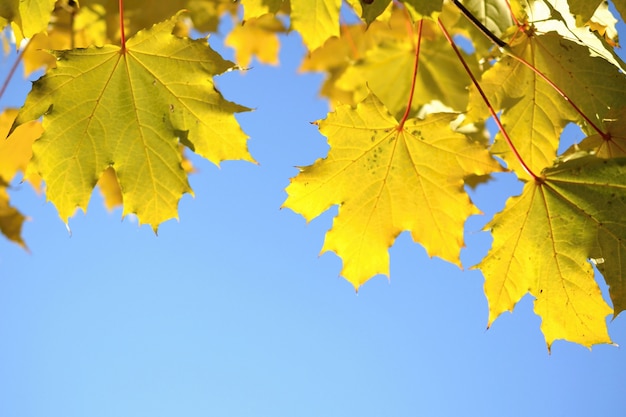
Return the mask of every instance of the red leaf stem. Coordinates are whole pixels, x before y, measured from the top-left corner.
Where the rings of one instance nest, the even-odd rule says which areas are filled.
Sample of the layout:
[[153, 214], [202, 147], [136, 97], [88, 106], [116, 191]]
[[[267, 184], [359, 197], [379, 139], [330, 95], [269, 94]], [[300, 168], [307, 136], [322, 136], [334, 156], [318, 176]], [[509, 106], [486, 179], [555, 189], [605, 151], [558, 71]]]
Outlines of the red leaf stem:
[[610, 134], [603, 131], [588, 117], [584, 113], [571, 99], [566, 93], [544, 74], [533, 65], [524, 59], [508, 51], [506, 54], [524, 65], [531, 70], [541, 78], [549, 85], [589, 124], [603, 139], [608, 140], [611, 138]]
[[418, 29], [417, 40], [415, 48], [415, 56], [414, 65], [411, 84], [409, 97], [406, 109], [404, 114], [402, 118], [399, 123], [398, 130], [399, 131], [403, 129], [405, 123], [409, 116], [411, 109], [414, 93], [419, 63], [420, 48], [421, 42], [422, 32], [423, 20], [419, 21]]
[[501, 122], [496, 112], [490, 102], [462, 55], [440, 19], [438, 19], [438, 24], [444, 35], [462, 64], [465, 70], [480, 94], [496, 124], [516, 158], [528, 175], [538, 182], [543, 182], [542, 178], [535, 174], [526, 163], [514, 145], [510, 137]]
[[125, 54], [126, 48], [126, 43], [125, 34], [124, 21], [123, 4], [123, 0], [119, 0], [118, 2], [119, 14], [120, 30], [120, 34], [121, 52]]

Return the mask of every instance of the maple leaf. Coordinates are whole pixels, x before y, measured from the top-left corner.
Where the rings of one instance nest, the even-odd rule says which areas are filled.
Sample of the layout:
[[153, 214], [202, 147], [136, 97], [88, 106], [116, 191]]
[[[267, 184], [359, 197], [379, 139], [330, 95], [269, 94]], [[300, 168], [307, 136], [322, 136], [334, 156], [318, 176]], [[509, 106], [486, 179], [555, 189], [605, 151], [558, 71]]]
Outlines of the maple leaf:
[[590, 135], [581, 141], [581, 143], [573, 146], [564, 153], [563, 157], [568, 157], [582, 151], [593, 152], [597, 157], [604, 158], [609, 158], [622, 157], [626, 156], [626, 108], [623, 108], [615, 110], [611, 110], [603, 122], [603, 129], [606, 133], [606, 138], [599, 134]]
[[37, 33], [45, 30], [47, 26], [54, 8], [55, 0], [3, 0], [0, 4], [0, 17], [9, 22], [14, 22], [20, 32], [15, 32], [18, 43], [23, 38], [29, 38]]
[[277, 33], [286, 31], [280, 20], [279, 20], [272, 14], [266, 14], [256, 18], [252, 18], [245, 21], [240, 25], [236, 26], [225, 39], [225, 44], [235, 49], [235, 60], [241, 67], [245, 68], [250, 64], [253, 55], [256, 55], [258, 60], [263, 63], [277, 65], [280, 45]]
[[603, 0], [568, 0], [569, 8], [572, 14], [576, 15], [580, 18], [578, 20], [583, 23], [588, 22], [598, 8], [603, 2]]
[[485, 290], [489, 303], [489, 325], [503, 312], [511, 309], [527, 291], [535, 297], [535, 312], [542, 317], [542, 330], [549, 346], [557, 339], [564, 339], [588, 346], [599, 343], [611, 343], [606, 328], [606, 317], [612, 311], [603, 299], [588, 259], [596, 264], [608, 283], [616, 315], [626, 307], [626, 264], [622, 261], [626, 255], [626, 222], [623, 217], [626, 207], [626, 158], [604, 160], [589, 155], [564, 162], [544, 171], [544, 178], [539, 182], [527, 182], [521, 195], [510, 199], [503, 212], [495, 216], [489, 226], [494, 238], [493, 246], [485, 259], [478, 265], [485, 277]]
[[[526, 3], [528, 16], [532, 16], [532, 30], [539, 33], [557, 32], [562, 38], [585, 47], [591, 56], [600, 56], [610, 62], [622, 71], [626, 71], [626, 66], [614, 51], [615, 42], [610, 38], [616, 35], [614, 23], [609, 22], [615, 20], [606, 5], [599, 7], [591, 22], [576, 20], [570, 11], [568, 2], [556, 0], [543, 0]], [[607, 36], [601, 37], [587, 26], [589, 22], [597, 29], [603, 24], [603, 30], [608, 32]], [[608, 44], [605, 40], [611, 41]]]
[[[458, 59], [452, 54], [446, 39], [441, 35], [434, 22], [424, 21], [423, 36], [421, 44], [418, 76], [414, 85], [411, 83], [415, 57], [415, 47], [411, 38], [405, 32], [403, 37], [399, 39], [381, 37], [381, 42], [368, 50], [358, 61], [346, 68], [336, 82], [336, 86], [343, 91], [354, 91], [354, 101], [358, 102], [364, 98], [370, 90], [377, 95], [393, 115], [398, 115], [404, 111], [407, 98], [412, 86], [417, 93], [411, 107], [416, 110], [421, 106], [432, 101], [439, 101], [457, 111], [466, 110], [468, 99], [466, 88], [470, 84], [470, 80]], [[465, 53], [465, 59], [473, 70], [478, 72], [477, 62]], [[406, 20], [402, 27], [406, 28]], [[395, 82], [388, 82], [391, 78]]]
[[33, 145], [33, 160], [28, 170], [39, 172], [47, 184], [47, 197], [55, 204], [64, 222], [79, 208], [85, 210], [94, 186], [107, 167], [115, 169], [124, 199], [124, 214], [135, 213], [141, 222], [150, 224], [155, 230], [162, 221], [177, 217], [176, 206], [183, 192], [191, 192], [178, 147], [179, 141], [216, 164], [225, 159], [252, 160], [246, 149], [246, 136], [239, 127], [233, 113], [248, 109], [225, 100], [213, 85], [212, 76], [232, 68], [232, 63], [224, 60], [208, 46], [205, 40], [182, 39], [170, 34], [176, 22], [176, 17], [128, 39], [125, 50], [113, 45], [58, 52], [57, 66], [36, 82], [16, 120], [17, 124], [43, 116], [44, 135]]
[[[105, 207], [110, 211], [119, 206], [123, 206], [123, 196], [115, 171], [112, 167], [108, 167], [102, 174], [98, 180], [97, 185], [103, 198]], [[185, 147], [183, 145], [179, 145], [179, 151], [181, 152], [182, 166], [185, 172], [189, 174], [195, 172], [194, 167], [190, 160], [185, 157], [184, 152]]]
[[391, 10], [392, 6], [391, 0], [380, 0], [368, 2], [361, 0], [348, 0], [348, 4], [352, 7], [356, 14], [362, 17], [362, 18], [368, 25], [377, 19]]
[[388, 250], [399, 233], [406, 230], [410, 231], [414, 240], [422, 244], [429, 254], [459, 264], [459, 253], [463, 243], [463, 225], [468, 216], [478, 212], [463, 190], [463, 178], [471, 174], [486, 174], [500, 169], [484, 147], [451, 130], [450, 123], [457, 114], [431, 114], [425, 120], [409, 119], [402, 128], [380, 101], [372, 94], [354, 108], [348, 105], [340, 106], [324, 120], [319, 122], [319, 129], [328, 139], [331, 148], [327, 157], [300, 171], [287, 188], [288, 197], [284, 205], [310, 220], [334, 205], [341, 205], [332, 228], [327, 234], [322, 251], [334, 251], [345, 263], [341, 274], [357, 288], [375, 274], [388, 274]]
[[[570, 122], [580, 123], [588, 132], [591, 128], [578, 112], [548, 83], [525, 65], [511, 56], [506, 56], [483, 74], [480, 84], [495, 110], [502, 110], [501, 119], [516, 147], [531, 170], [538, 172], [546, 166], [551, 166], [555, 158], [562, 129]], [[590, 56], [587, 48], [563, 39], [555, 32], [543, 35], [520, 36], [512, 46], [512, 53], [524, 59], [540, 71], [567, 94], [568, 98], [596, 123], [600, 124], [612, 108], [619, 108], [626, 105], [626, 95], [620, 93], [626, 90], [626, 80], [619, 70], [602, 58]], [[468, 121], [476, 120], [476, 116], [486, 112], [483, 99], [472, 85], [470, 92]], [[498, 134], [492, 152], [506, 159], [520, 175], [525, 175], [511, 156], [511, 149]]]
[[[10, 128], [19, 112], [14, 109], [6, 109], [0, 116], [0, 230], [7, 238], [23, 247], [26, 246], [21, 236], [21, 230], [25, 217], [16, 209], [10, 205], [10, 199], [7, 188], [18, 172], [24, 172], [32, 153], [31, 149], [33, 141], [40, 136], [42, 132], [41, 123], [34, 121], [20, 126], [7, 137]], [[39, 184], [38, 178], [30, 178], [31, 182], [36, 188]]]
[[243, 3], [243, 17], [244, 21], [252, 18], [259, 17], [265, 14], [270, 13], [275, 14], [285, 8], [285, 6], [289, 7], [289, 1], [281, 0], [245, 0]]
[[418, 20], [424, 18], [434, 18], [442, 10], [443, 0], [399, 0], [404, 4], [414, 20]]
[[292, 27], [302, 35], [303, 41], [309, 50], [314, 50], [321, 46], [328, 38], [339, 35], [339, 16], [341, 0], [291, 0], [291, 11]]

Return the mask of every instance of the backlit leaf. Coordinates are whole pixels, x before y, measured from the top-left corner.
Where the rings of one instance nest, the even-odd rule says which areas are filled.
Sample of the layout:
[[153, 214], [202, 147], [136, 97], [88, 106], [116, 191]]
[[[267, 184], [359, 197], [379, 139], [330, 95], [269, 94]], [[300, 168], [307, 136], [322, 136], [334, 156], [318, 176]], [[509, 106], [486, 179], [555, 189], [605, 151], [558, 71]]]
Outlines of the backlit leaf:
[[47, 185], [47, 196], [56, 206], [64, 222], [79, 208], [85, 210], [93, 188], [103, 172], [110, 166], [115, 170], [123, 194], [124, 214], [135, 213], [141, 222], [150, 224], [155, 230], [162, 221], [177, 217], [176, 208], [182, 193], [191, 192], [178, 147], [179, 141], [216, 164], [225, 159], [239, 159], [252, 160], [246, 149], [246, 136], [241, 130], [232, 113], [247, 110], [225, 100], [214, 87], [211, 77], [231, 68], [233, 64], [222, 59], [202, 40], [183, 39], [170, 35], [177, 18], [137, 34], [127, 42], [127, 50], [111, 45], [59, 52], [57, 66], [35, 83], [18, 117], [17, 124], [43, 116], [45, 133], [33, 146], [33, 160], [28, 169], [40, 173]]
[[268, 13], [276, 14], [289, 2], [284, 0], [242, 0], [243, 8], [243, 16], [244, 20], [261, 16]]
[[603, 299], [589, 260], [593, 261], [603, 273], [609, 286], [616, 314], [626, 308], [626, 289], [623, 278], [626, 273], [626, 242], [623, 238], [626, 234], [626, 159], [603, 160], [588, 155], [565, 162], [555, 168], [545, 169], [543, 182], [530, 181], [525, 185], [522, 195], [509, 200], [504, 211], [496, 216], [489, 226], [494, 237], [493, 247], [479, 266], [485, 276], [485, 290], [489, 303], [489, 324], [504, 311], [511, 310], [527, 291], [536, 298], [535, 311], [542, 319], [541, 327], [549, 347], [556, 339], [564, 339], [588, 346], [599, 343], [611, 343], [606, 328], [606, 317], [612, 311]]
[[236, 26], [229, 34], [225, 40], [225, 44], [235, 49], [235, 60], [241, 67], [246, 68], [250, 63], [254, 55], [261, 63], [277, 65], [280, 45], [277, 33], [286, 31], [280, 20], [279, 20], [272, 14], [266, 14], [256, 18], [252, 18], [245, 21], [240, 25]]
[[0, 17], [9, 22], [14, 22], [20, 32], [15, 34], [19, 41], [23, 38], [30, 38], [35, 34], [45, 30], [50, 20], [51, 14], [54, 8], [55, 0], [2, 0], [0, 3]]
[[[364, 98], [370, 90], [376, 94], [394, 116], [404, 111], [406, 100], [410, 92], [415, 58], [415, 46], [411, 37], [406, 34], [401, 40], [385, 39], [378, 45], [370, 49], [355, 63], [347, 68], [336, 82], [337, 88], [347, 91], [354, 91], [354, 100], [358, 102]], [[434, 22], [424, 21], [423, 36], [420, 49], [419, 73], [414, 88], [416, 94], [413, 104], [414, 110], [427, 103], [436, 100], [457, 111], [463, 111], [467, 107], [468, 99], [466, 88], [470, 83], [470, 79], [443, 36], [441, 35]], [[473, 71], [478, 72], [476, 63], [470, 56], [464, 55]]]
[[[41, 135], [42, 131], [41, 124], [35, 120], [18, 127], [7, 137], [10, 129], [18, 113], [16, 109], [9, 109], [0, 114], [0, 232], [13, 242], [25, 247], [21, 234], [22, 225], [25, 218], [18, 210], [11, 206], [7, 187], [19, 172], [24, 172], [32, 154], [32, 145], [35, 139]], [[36, 188], [39, 184], [38, 178], [33, 178], [32, 182]]]
[[470, 174], [486, 174], [500, 169], [484, 147], [451, 130], [450, 123], [458, 115], [452, 114], [431, 114], [424, 120], [410, 119], [402, 128], [373, 94], [355, 107], [343, 105], [318, 124], [321, 132], [327, 137], [331, 148], [327, 157], [308, 167], [302, 169], [287, 188], [288, 198], [283, 205], [311, 220], [335, 204], [340, 206], [332, 228], [327, 234], [322, 251], [334, 251], [345, 263], [341, 274], [357, 288], [375, 274], [388, 274], [389, 268], [388, 249], [401, 231], [410, 231], [414, 240], [422, 244], [429, 254], [459, 264], [459, 253], [463, 243], [463, 225], [468, 216], [478, 213], [463, 190], [463, 179]]
[[298, 31], [302, 36], [304, 42], [309, 50], [314, 50], [322, 45], [325, 41], [331, 37], [339, 35], [339, 13], [341, 4], [341, 0], [292, 0], [291, 5], [291, 16], [293, 29]]
[[[526, 66], [510, 56], [506, 56], [484, 73], [480, 84], [496, 110], [503, 110], [501, 119], [518, 150], [532, 170], [537, 171], [551, 165], [555, 159], [561, 133], [566, 124], [572, 121], [582, 124], [587, 131], [591, 129], [569, 103], [560, 94], [538, 75]], [[594, 122], [600, 124], [612, 108], [619, 108], [626, 105], [626, 95], [619, 93], [626, 90], [626, 80], [615, 67], [600, 57], [591, 57], [587, 48], [561, 38], [555, 32], [544, 35], [519, 36], [512, 48], [512, 53], [523, 58], [544, 74], [565, 92], [569, 98]], [[492, 151], [501, 156], [522, 176], [507, 144], [498, 135]], [[473, 120], [476, 115], [486, 111], [486, 106], [475, 88], [470, 87], [469, 119]]]

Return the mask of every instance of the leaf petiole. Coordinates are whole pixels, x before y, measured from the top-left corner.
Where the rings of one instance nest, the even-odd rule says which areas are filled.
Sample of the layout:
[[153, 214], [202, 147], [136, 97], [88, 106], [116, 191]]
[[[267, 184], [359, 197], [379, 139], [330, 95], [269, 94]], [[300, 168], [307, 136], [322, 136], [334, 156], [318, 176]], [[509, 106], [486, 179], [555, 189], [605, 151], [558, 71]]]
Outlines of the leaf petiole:
[[534, 173], [526, 163], [514, 145], [510, 137], [501, 122], [497, 114], [483, 90], [463, 57], [454, 41], [451, 37], [440, 19], [438, 19], [438, 25], [459, 59], [465, 70], [480, 94], [496, 124], [516, 158], [523, 168], [525, 172], [537, 182], [543, 182], [542, 178]]
[[413, 99], [419, 63], [420, 48], [421, 42], [422, 32], [423, 20], [420, 20], [418, 25], [417, 42], [415, 48], [415, 56], [414, 65], [411, 84], [408, 102], [405, 112], [399, 123], [398, 128], [397, 126], [398, 132], [404, 128], [404, 125], [408, 118], [410, 113]]
[[120, 35], [121, 53], [125, 53], [126, 49], [125, 29], [124, 24], [124, 12], [123, 14], [124, 9], [123, 0], [119, 0], [118, 3], [119, 13], [120, 31]]

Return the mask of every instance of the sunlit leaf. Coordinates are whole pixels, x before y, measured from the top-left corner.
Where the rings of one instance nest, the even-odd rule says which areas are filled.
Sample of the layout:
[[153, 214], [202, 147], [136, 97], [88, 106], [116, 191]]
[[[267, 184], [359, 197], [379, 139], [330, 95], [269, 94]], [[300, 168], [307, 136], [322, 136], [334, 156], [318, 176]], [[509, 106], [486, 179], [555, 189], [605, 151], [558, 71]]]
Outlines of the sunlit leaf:
[[[501, 119], [519, 152], [532, 170], [540, 171], [543, 167], [551, 166], [555, 158], [562, 129], [571, 121], [580, 123], [587, 132], [592, 129], [570, 103], [542, 78], [525, 65], [507, 55], [484, 74], [480, 83], [495, 110], [503, 110]], [[559, 37], [555, 32], [544, 35], [520, 36], [512, 51], [536, 68], [550, 80], [562, 89], [576, 106], [595, 123], [600, 124], [612, 108], [618, 108], [626, 105], [626, 95], [619, 93], [626, 90], [626, 80], [615, 67], [600, 57], [590, 57], [587, 48]], [[518, 167], [506, 142], [498, 135], [492, 151], [504, 158], [521, 175], [525, 175]], [[470, 90], [469, 119], [474, 120], [475, 115], [486, 112], [486, 105], [473, 86]]]
[[19, 31], [16, 35], [18, 42], [22, 38], [30, 38], [35, 34], [45, 30], [50, 20], [51, 14], [54, 8], [55, 0], [3, 0], [0, 3], [0, 17], [6, 21], [15, 23]]
[[278, 32], [284, 32], [285, 29], [280, 21], [273, 14], [266, 14], [256, 18], [252, 18], [245, 21], [240, 25], [235, 27], [229, 34], [225, 40], [225, 44], [235, 49], [235, 60], [241, 67], [246, 68], [250, 63], [254, 55], [261, 63], [277, 65], [280, 45], [278, 37]]
[[489, 303], [489, 324], [504, 311], [511, 310], [523, 295], [529, 292], [536, 298], [535, 311], [542, 319], [542, 329], [549, 347], [556, 339], [566, 339], [586, 346], [610, 342], [606, 327], [606, 318], [612, 311], [603, 299], [595, 279], [590, 260], [594, 262], [603, 273], [610, 288], [616, 314], [626, 306], [626, 290], [623, 279], [626, 272], [626, 264], [622, 261], [626, 253], [626, 242], [622, 238], [626, 232], [626, 221], [624, 215], [626, 208], [626, 159], [604, 160], [589, 156], [568, 161], [555, 168], [546, 170], [543, 182], [527, 182], [521, 196], [510, 199], [504, 211], [496, 216], [489, 226], [494, 237], [493, 248], [479, 266], [485, 276], [485, 290]]
[[451, 130], [450, 123], [458, 115], [452, 114], [432, 114], [424, 120], [410, 119], [401, 127], [377, 98], [371, 95], [356, 107], [342, 106], [319, 123], [320, 131], [327, 137], [331, 149], [327, 157], [302, 170], [287, 188], [288, 197], [284, 205], [311, 220], [335, 204], [340, 206], [332, 228], [327, 234], [323, 251], [333, 251], [344, 260], [342, 275], [357, 288], [375, 274], [388, 274], [389, 268], [388, 249], [401, 231], [410, 231], [414, 240], [422, 244], [430, 254], [460, 265], [459, 253], [463, 243], [463, 225], [468, 216], [478, 213], [463, 190], [463, 179], [470, 174], [485, 174], [499, 170], [499, 165], [492, 159], [484, 147]]
[[322, 45], [329, 38], [335, 36], [339, 36], [339, 13], [341, 4], [341, 0], [292, 0], [291, 5], [291, 16], [293, 29], [298, 31], [302, 36], [304, 43], [310, 50], [314, 50]]
[[128, 41], [125, 51], [114, 45], [59, 52], [57, 66], [34, 84], [33, 89], [18, 117], [17, 124], [43, 116], [45, 133], [33, 146], [33, 161], [28, 169], [40, 173], [47, 185], [47, 196], [56, 206], [62, 219], [66, 221], [78, 207], [85, 210], [93, 188], [103, 172], [110, 166], [115, 170], [123, 194], [124, 214], [135, 213], [141, 222], [150, 224], [154, 228], [167, 219], [177, 217], [177, 203], [183, 193], [190, 191], [178, 146], [180, 141], [216, 164], [225, 159], [251, 159], [246, 149], [246, 137], [232, 114], [246, 109], [223, 99], [212, 83], [211, 77], [232, 68], [232, 63], [223, 60], [202, 40], [192, 41], [171, 35], [176, 18], [137, 34]]

